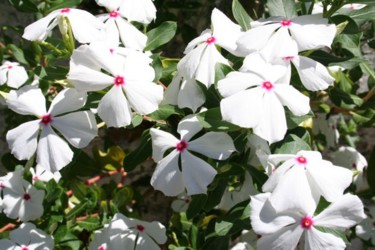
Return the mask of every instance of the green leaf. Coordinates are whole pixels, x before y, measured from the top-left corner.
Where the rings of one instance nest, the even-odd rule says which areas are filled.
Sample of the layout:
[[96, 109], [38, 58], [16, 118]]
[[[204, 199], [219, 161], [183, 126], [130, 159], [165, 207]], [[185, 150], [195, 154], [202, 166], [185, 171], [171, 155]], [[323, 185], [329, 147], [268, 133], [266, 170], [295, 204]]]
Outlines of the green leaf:
[[14, 6], [17, 10], [21, 12], [25, 12], [34, 13], [39, 11], [37, 7], [32, 1], [28, 0], [9, 0], [9, 3]]
[[250, 22], [252, 22], [253, 21], [241, 4], [239, 0], [233, 0], [232, 5], [232, 9], [233, 15], [238, 24], [240, 25], [243, 31], [246, 31], [250, 29]]
[[375, 194], [375, 147], [373, 147], [371, 155], [368, 163], [367, 174], [367, 178], [370, 188], [371, 189], [373, 194]]
[[73, 179], [69, 181], [70, 187], [72, 189], [74, 196], [76, 196], [79, 200], [83, 200], [86, 196], [88, 192], [88, 188], [82, 181], [75, 179]]
[[46, 185], [47, 193], [45, 199], [46, 202], [48, 203], [52, 203], [58, 199], [62, 195], [63, 191], [63, 189], [59, 186], [57, 184], [54, 179], [51, 179]]
[[375, 14], [375, 6], [373, 5], [369, 5], [365, 7], [358, 10], [350, 11], [348, 13], [344, 13], [347, 15], [351, 18], [356, 22], [358, 26], [360, 26], [366, 22], [370, 20], [374, 20]]
[[75, 222], [82, 228], [87, 230], [87, 231], [91, 232], [101, 227], [101, 223], [99, 217], [88, 217], [87, 219], [80, 221]]
[[288, 129], [292, 129], [298, 127], [301, 123], [310, 118], [313, 117], [313, 114], [311, 110], [308, 114], [301, 116], [295, 116], [290, 110], [286, 108], [285, 111], [286, 116], [287, 124]]
[[231, 67], [225, 64], [217, 63], [215, 66], [215, 83], [216, 83], [220, 80], [224, 78], [225, 78], [226, 75], [233, 70]]
[[83, 0], [55, 0], [51, 6], [51, 7], [46, 10], [45, 12], [48, 13], [58, 9], [65, 8], [69, 8], [76, 7], [83, 2], [81, 1]]
[[197, 195], [192, 195], [191, 197], [192, 199], [186, 212], [187, 219], [191, 219], [201, 212], [201, 211], [205, 205], [207, 200], [207, 195], [203, 194], [199, 194]]
[[240, 129], [240, 127], [231, 123], [222, 120], [221, 111], [220, 113], [220, 108], [213, 108], [203, 112], [197, 114], [197, 118], [203, 127], [209, 130], [214, 131], [235, 131]]
[[132, 186], [125, 186], [116, 192], [113, 197], [113, 202], [116, 207], [117, 205], [117, 208], [120, 208], [126, 205], [133, 199], [134, 193], [132, 188], [130, 187]]
[[147, 33], [148, 40], [145, 49], [145, 51], [153, 50], [168, 42], [173, 38], [175, 34], [177, 29], [177, 25], [176, 22], [168, 21], [166, 21], [156, 28], [152, 30]]
[[157, 54], [154, 54], [150, 57], [153, 59], [152, 64], [151, 64], [155, 71], [155, 77], [153, 81], [155, 82], [160, 81], [158, 80], [162, 77], [163, 71], [163, 67], [162, 62], [160, 58], [160, 53], [155, 53]]
[[184, 112], [175, 106], [173, 105], [165, 104], [167, 105], [160, 105], [158, 109], [154, 112], [148, 115], [153, 119], [158, 120], [164, 120], [168, 119], [171, 115], [175, 115], [184, 116]]
[[128, 172], [132, 170], [137, 166], [143, 162], [150, 156], [152, 155], [152, 150], [151, 137], [149, 133], [149, 130], [145, 130], [142, 135], [139, 147], [137, 148], [126, 156], [123, 162], [124, 169]]
[[13, 44], [9, 44], [7, 47], [13, 52], [13, 55], [18, 62], [24, 64], [28, 64], [27, 60], [25, 58], [24, 53], [22, 49]]
[[[294, 134], [289, 134], [285, 139], [285, 140], [279, 143], [277, 143], [277, 147], [278, 146], [274, 153], [277, 154], [295, 154], [302, 150], [311, 150], [310, 146], [302, 139], [296, 135]], [[278, 145], [282, 144], [281, 145], [281, 146]]]
[[361, 106], [363, 102], [363, 100], [359, 97], [355, 95], [350, 94], [345, 92], [339, 88], [335, 86], [335, 87], [330, 89], [329, 92], [330, 99], [331, 99], [334, 104], [343, 108], [348, 109], [352, 109], [358, 106]]
[[268, 0], [267, 3], [268, 9], [269, 7], [269, 12], [271, 16], [278, 16], [285, 17], [289, 19], [293, 18], [297, 16], [297, 12], [296, 5], [294, 0]]

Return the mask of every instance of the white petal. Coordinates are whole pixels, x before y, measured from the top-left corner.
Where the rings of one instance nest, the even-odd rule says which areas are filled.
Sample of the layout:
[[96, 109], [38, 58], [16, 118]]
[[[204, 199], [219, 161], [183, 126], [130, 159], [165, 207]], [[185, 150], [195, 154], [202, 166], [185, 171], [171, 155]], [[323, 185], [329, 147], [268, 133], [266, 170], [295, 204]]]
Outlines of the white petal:
[[22, 249], [13, 242], [7, 239], [1, 239], [0, 242], [0, 244], [4, 250], [20, 250]]
[[218, 45], [232, 53], [234, 53], [237, 47], [236, 41], [241, 34], [241, 27], [238, 25], [234, 23], [223, 13], [219, 10], [215, 8], [214, 8], [213, 12], [212, 10], [211, 20], [213, 28], [213, 36], [217, 39], [216, 42]]
[[111, 11], [114, 10], [118, 9], [120, 6], [123, 0], [95, 0], [98, 5], [101, 6], [105, 7], [106, 8]]
[[125, 17], [130, 21], [135, 21], [140, 22], [146, 24], [148, 24], [153, 21], [156, 17], [156, 9], [152, 1], [150, 0], [124, 0], [121, 6], [120, 7], [120, 11], [121, 15]]
[[184, 184], [182, 178], [182, 174], [179, 169], [178, 165], [178, 161], [180, 154], [175, 150], [174, 150], [159, 162], [152, 176], [151, 180], [151, 184], [155, 190], [159, 190], [163, 192], [167, 196], [176, 196], [184, 190]]
[[114, 79], [113, 77], [103, 73], [82, 65], [78, 65], [74, 66], [71, 63], [70, 71], [68, 75], [68, 80], [72, 82], [77, 90], [82, 91], [96, 91], [101, 90], [114, 83]]
[[79, 92], [75, 89], [69, 89], [67, 88], [58, 93], [58, 94], [53, 100], [49, 109], [49, 113], [50, 113], [55, 116], [59, 115], [59, 114], [71, 112], [77, 110], [81, 108], [85, 105], [87, 97], [87, 94], [83, 92]]
[[271, 204], [268, 200], [271, 194], [269, 193], [262, 193], [251, 197], [250, 208], [251, 213], [250, 214], [251, 224], [254, 231], [258, 234], [271, 234], [275, 233], [280, 230], [284, 227], [297, 222], [298, 220], [297, 216], [291, 213], [277, 214]]
[[45, 17], [29, 25], [25, 28], [24, 33], [22, 37], [27, 40], [34, 41], [38, 40], [41, 41], [45, 40], [50, 30], [57, 25], [57, 24], [56, 20], [52, 21], [54, 19], [60, 14], [59, 10], [57, 10], [52, 12]]
[[215, 176], [217, 172], [213, 167], [204, 161], [197, 157], [191, 154], [185, 150], [181, 155], [181, 161], [182, 167], [181, 165], [183, 181], [186, 187], [188, 195], [203, 194], [207, 194], [207, 186], [211, 183]]
[[181, 82], [181, 86], [180, 90], [178, 94], [178, 107], [181, 108], [186, 108], [184, 107], [190, 108], [195, 113], [197, 109], [204, 104], [206, 99], [204, 94], [201, 88], [198, 84], [194, 79], [184, 79], [182, 83]]
[[159, 244], [163, 244], [167, 241], [166, 232], [166, 228], [161, 223], [154, 221], [150, 223], [146, 222], [143, 222], [142, 225], [144, 225], [146, 233], [154, 240]]
[[74, 36], [76, 40], [80, 43], [88, 43], [99, 40], [103, 39], [105, 25], [93, 15], [86, 11], [78, 9], [71, 9], [67, 16], [69, 20], [72, 30]]
[[24, 67], [20, 66], [14, 66], [13, 68], [8, 71], [8, 78], [7, 85], [14, 88], [18, 88], [22, 85], [28, 80], [28, 76], [26, 71]]
[[56, 128], [64, 137], [64, 138], [68, 140], [70, 144], [77, 148], [83, 148], [87, 146], [98, 133], [95, 117], [90, 111], [81, 111], [73, 113], [58, 117], [55, 117], [52, 126]]
[[315, 164], [308, 164], [307, 169], [307, 174], [309, 181], [316, 189], [327, 201], [332, 202], [336, 200], [341, 197], [345, 189], [351, 184], [352, 180], [352, 172], [346, 168], [334, 166], [330, 162], [322, 160], [323, 161], [318, 162]]
[[185, 49], [184, 54], [188, 54], [189, 53], [196, 47], [200, 44], [205, 42], [206, 40], [212, 36], [212, 31], [209, 29], [207, 29], [201, 32], [200, 36], [199, 36], [195, 38], [191, 41], [188, 44]]
[[14, 129], [7, 131], [6, 138], [12, 153], [17, 159], [22, 160], [26, 160], [31, 158], [35, 152], [37, 148], [37, 138], [40, 126], [39, 121], [33, 121], [22, 124]]
[[285, 161], [284, 163], [275, 170], [264, 184], [262, 187], [263, 192], [272, 192], [283, 177], [287, 171], [289, 171], [292, 166], [293, 166], [295, 162], [294, 157], [295, 159], [295, 155], [273, 154], [275, 155], [270, 155], [267, 160], [268, 165], [271, 165], [271, 168], [275, 168], [281, 161]]
[[103, 14], [96, 17], [105, 23], [105, 36], [104, 40], [99, 41], [100, 43], [102, 42], [106, 44], [107, 44], [108, 47], [118, 47], [118, 46], [120, 42], [120, 35], [118, 27], [115, 20], [117, 20], [116, 19], [109, 16], [109, 14]]
[[309, 97], [308, 97], [304, 95], [292, 86], [291, 85], [277, 84], [275, 87], [275, 93], [280, 101], [283, 105], [288, 107], [289, 109], [294, 115], [299, 116], [306, 115], [310, 110], [310, 103], [309, 105], [310, 100]]
[[195, 75], [195, 79], [199, 81], [204, 84], [207, 88], [211, 86], [215, 81], [215, 67], [217, 63], [219, 63], [229, 65], [229, 63], [227, 59], [223, 57], [214, 45], [215, 44], [211, 44], [206, 46], [208, 47], [203, 51], [202, 56], [201, 56], [199, 65], [196, 70]]
[[315, 200], [310, 188], [308, 179], [306, 177], [305, 171], [303, 167], [297, 165], [293, 167], [282, 176], [276, 187], [273, 191], [271, 196], [269, 199], [274, 208], [278, 212], [289, 210], [297, 210], [303, 212], [306, 214], [311, 214], [315, 211], [318, 200]]
[[320, 249], [345, 249], [346, 246], [344, 241], [340, 238], [332, 234], [328, 233], [324, 233], [312, 227], [309, 231], [308, 229], [305, 236], [305, 249], [311, 250]]
[[198, 67], [201, 61], [202, 54], [203, 54], [207, 46], [207, 44], [206, 43], [202, 43], [192, 50], [181, 59], [177, 66], [178, 72], [179, 72], [186, 77], [191, 79], [195, 79], [195, 74]]
[[231, 72], [223, 79], [218, 81], [218, 89], [220, 93], [223, 97], [228, 97], [237, 93], [243, 90], [256, 86], [261, 85], [264, 80], [259, 76], [255, 74], [233, 71], [235, 72]]
[[324, 90], [328, 88], [329, 86], [333, 85], [334, 79], [329, 73], [326, 67], [318, 62], [306, 57], [300, 56], [296, 56], [292, 61], [296, 68], [303, 84], [307, 89], [313, 91]]
[[132, 115], [128, 102], [125, 96], [121, 87], [119, 86], [113, 86], [105, 95], [101, 100], [98, 107], [98, 113], [101, 119], [106, 122], [108, 127], [120, 127], [128, 125], [131, 123]]
[[189, 150], [197, 152], [214, 159], [223, 160], [227, 159], [232, 153], [232, 152], [236, 151], [232, 138], [228, 134], [221, 132], [209, 132], [194, 140], [189, 142]]
[[25, 115], [34, 115], [39, 117], [46, 114], [45, 99], [41, 89], [30, 86], [26, 86], [16, 91], [13, 90], [9, 92], [7, 101], [8, 107], [12, 110], [20, 114]]
[[125, 89], [126, 96], [130, 103], [132, 108], [138, 113], [143, 115], [151, 113], [158, 109], [158, 107], [163, 98], [163, 88], [159, 85], [152, 82], [134, 81], [128, 81], [123, 88]]
[[238, 50], [241, 55], [245, 56], [264, 47], [271, 36], [274, 32], [280, 25], [277, 23], [273, 24], [264, 25], [254, 28], [252, 28], [244, 33], [238, 40], [237, 42], [238, 46]]
[[45, 193], [44, 190], [38, 190], [30, 184], [26, 187], [26, 188], [25, 192], [29, 194], [31, 198], [30, 200], [22, 200], [22, 204], [20, 208], [19, 214], [19, 218], [21, 221], [25, 221], [34, 220], [40, 218], [43, 214], [44, 210], [43, 205], [43, 201]]
[[263, 235], [257, 242], [257, 249], [262, 250], [271, 250], [269, 249], [286, 250], [295, 249], [301, 236], [303, 232], [303, 228], [298, 225], [294, 225], [287, 226], [281, 229], [277, 232], [273, 234], [269, 235]]
[[146, 45], [147, 41], [147, 36], [141, 32], [135, 27], [130, 23], [119, 17], [116, 20], [120, 34], [121, 40], [125, 47], [141, 51], [143, 51]]
[[181, 120], [178, 125], [177, 131], [181, 136], [181, 140], [189, 141], [191, 138], [201, 130], [203, 129], [203, 127], [198, 120], [196, 116], [192, 115], [188, 115]]
[[45, 126], [41, 134], [37, 150], [37, 163], [42, 167], [51, 172], [55, 172], [59, 170], [64, 167], [71, 162], [73, 157], [73, 153], [66, 142], [59, 137], [52, 129], [50, 126]]
[[275, 142], [279, 141], [283, 139], [285, 135], [287, 130], [287, 126], [284, 108], [274, 93], [265, 93], [261, 102], [263, 103], [261, 118], [258, 123], [254, 129], [254, 133], [266, 140], [271, 144]]
[[314, 219], [314, 225], [326, 227], [331, 228], [336, 228], [344, 230], [353, 226], [361, 221], [366, 218], [364, 211], [363, 205], [360, 199], [356, 196], [348, 193], [344, 195], [339, 199], [332, 203], [324, 210], [318, 215]]
[[256, 126], [261, 118], [262, 113], [261, 106], [261, 94], [259, 88], [255, 88], [239, 92], [226, 98], [222, 99], [220, 106], [222, 116], [224, 120], [245, 128], [251, 128]]
[[176, 147], [176, 146], [179, 141], [174, 136], [169, 133], [159, 130], [152, 128], [150, 129], [150, 133], [152, 140], [152, 148], [153, 156], [152, 156], [155, 162], [160, 162], [158, 161], [162, 160], [164, 154], [168, 149]]
[[309, 15], [296, 17], [291, 21], [293, 22], [289, 29], [293, 37], [297, 42], [300, 51], [320, 48], [325, 46], [330, 47], [332, 43], [336, 33], [336, 28], [334, 24], [328, 24], [328, 19], [323, 19], [320, 13], [316, 15]]

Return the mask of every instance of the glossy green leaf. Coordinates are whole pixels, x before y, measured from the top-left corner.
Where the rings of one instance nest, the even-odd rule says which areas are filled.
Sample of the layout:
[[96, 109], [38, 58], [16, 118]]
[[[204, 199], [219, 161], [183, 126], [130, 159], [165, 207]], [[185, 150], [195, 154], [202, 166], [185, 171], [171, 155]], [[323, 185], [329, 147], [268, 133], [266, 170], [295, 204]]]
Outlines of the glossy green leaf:
[[166, 44], [168, 42], [173, 38], [175, 34], [177, 29], [177, 25], [176, 22], [168, 21], [166, 21], [156, 28], [152, 30], [147, 33], [148, 40], [145, 49], [145, 51], [154, 50], [162, 45]]
[[293, 18], [297, 16], [297, 10], [296, 5], [294, 0], [268, 0], [267, 3], [269, 10], [271, 16], [280, 16], [285, 17], [289, 19]]
[[219, 108], [213, 108], [201, 113], [197, 114], [197, 118], [203, 127], [209, 130], [214, 131], [235, 131], [240, 129], [240, 127], [231, 123], [224, 121], [223, 121], [220, 110]]
[[82, 228], [85, 229], [90, 232], [102, 227], [101, 224], [99, 217], [88, 217], [87, 219], [75, 222]]
[[197, 195], [192, 195], [191, 197], [192, 199], [186, 212], [187, 219], [191, 219], [201, 212], [203, 209], [206, 203], [207, 199], [207, 195], [203, 194], [199, 194]]
[[243, 31], [248, 31], [246, 30], [250, 29], [250, 22], [252, 22], [253, 21], [241, 4], [239, 0], [233, 0], [232, 5], [232, 9], [233, 15], [238, 24], [240, 25]]
[[10, 4], [14, 6], [17, 10], [21, 12], [25, 12], [34, 13], [39, 11], [37, 7], [32, 1], [28, 0], [8, 0]]

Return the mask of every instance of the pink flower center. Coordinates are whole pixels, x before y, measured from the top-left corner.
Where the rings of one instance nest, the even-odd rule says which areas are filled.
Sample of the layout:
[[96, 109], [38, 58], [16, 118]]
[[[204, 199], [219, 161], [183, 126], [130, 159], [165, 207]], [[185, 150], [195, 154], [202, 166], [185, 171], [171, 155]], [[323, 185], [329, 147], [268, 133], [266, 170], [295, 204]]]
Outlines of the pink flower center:
[[212, 37], [207, 38], [206, 42], [209, 46], [210, 45], [216, 42], [216, 38], [214, 36], [210, 36]]
[[120, 76], [116, 76], [114, 80], [114, 82], [116, 86], [120, 86], [125, 84], [125, 80], [124, 77]]
[[279, 23], [284, 27], [289, 27], [292, 23], [292, 21], [288, 19], [284, 19], [286, 20], [283, 20]]
[[30, 249], [26, 246], [20, 246], [22, 247], [21, 250], [28, 250]]
[[113, 18], [117, 18], [119, 15], [120, 14], [116, 11], [111, 11], [109, 14], [110, 17]]
[[10, 65], [6, 67], [9, 69], [9, 70], [13, 68], [14, 67]]
[[31, 196], [27, 193], [26, 192], [23, 196], [23, 199], [27, 201], [31, 199]]
[[109, 50], [112, 55], [114, 53], [114, 49], [112, 48], [109, 49]]
[[287, 56], [282, 58], [284, 59], [282, 60], [286, 61], [290, 61], [294, 59], [294, 56]]
[[188, 145], [186, 141], [182, 140], [181, 141], [177, 143], [176, 147], [177, 151], [182, 152], [186, 149]]
[[313, 226], [314, 222], [312, 218], [311, 217], [307, 215], [308, 216], [303, 217], [301, 220], [300, 224], [303, 229], [309, 229]]
[[356, 163], [352, 163], [352, 168], [355, 169], [357, 168], [357, 164]]
[[6, 187], [3, 182], [0, 182], [0, 189], [2, 189], [6, 188]]
[[105, 250], [107, 249], [103, 246], [101, 246], [97, 249], [100, 250]]
[[300, 164], [306, 164], [307, 163], [307, 159], [303, 156], [298, 156], [296, 159], [296, 161]]
[[40, 122], [45, 126], [46, 126], [52, 122], [53, 121], [52, 116], [51, 114], [45, 114], [47, 115], [43, 115], [41, 118], [41, 121]]
[[268, 91], [272, 90], [274, 86], [273, 85], [271, 82], [267, 81], [265, 81], [264, 83], [263, 81], [262, 88], [263, 88], [267, 90]]
[[143, 225], [138, 224], [136, 227], [136, 228], [139, 232], [143, 232], [145, 228], [144, 227]]
[[70, 12], [70, 8], [63, 8], [65, 9], [61, 9], [60, 12], [61, 13], [69, 13]]

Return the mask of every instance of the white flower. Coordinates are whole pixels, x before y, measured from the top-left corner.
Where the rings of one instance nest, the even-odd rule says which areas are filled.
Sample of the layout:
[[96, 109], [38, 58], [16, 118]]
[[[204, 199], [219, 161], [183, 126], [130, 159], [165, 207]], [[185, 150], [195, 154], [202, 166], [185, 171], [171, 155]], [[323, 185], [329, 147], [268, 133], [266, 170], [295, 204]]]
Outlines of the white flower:
[[28, 80], [28, 76], [26, 71], [24, 67], [19, 65], [19, 63], [6, 61], [0, 67], [0, 85], [3, 85], [5, 82], [9, 86], [13, 88], [18, 88], [22, 85]]
[[88, 12], [83, 10], [67, 8], [59, 9], [52, 12], [45, 17], [33, 23], [26, 27], [22, 38], [32, 41], [42, 41], [46, 39], [49, 32], [58, 24], [60, 29], [64, 34], [66, 30], [64, 19], [66, 17], [69, 21], [73, 34], [76, 40], [81, 43], [89, 43], [96, 40], [101, 40], [104, 34], [102, 32], [105, 28], [103, 23], [94, 16]]
[[54, 239], [43, 231], [39, 229], [37, 229], [35, 225], [31, 223], [22, 223], [18, 228], [10, 232], [9, 239], [11, 240], [5, 239], [0, 240], [1, 249], [6, 250], [50, 250], [54, 249]]
[[204, 94], [195, 79], [190, 79], [183, 77], [181, 73], [177, 73], [174, 77], [172, 81], [169, 85], [164, 94], [164, 98], [163, 103], [171, 104], [176, 105], [180, 108], [188, 108], [195, 112], [198, 108], [204, 104], [206, 99]]
[[[12, 153], [17, 159], [21, 160], [30, 159], [37, 150], [37, 164], [49, 171], [54, 172], [58, 171], [72, 161], [73, 151], [69, 148], [68, 144], [55, 133], [54, 129], [58, 130], [71, 145], [77, 148], [85, 148], [89, 143], [97, 134], [97, 128], [94, 115], [88, 111], [81, 111], [69, 113], [84, 106], [86, 99], [86, 93], [80, 93], [73, 89], [63, 89], [53, 100], [47, 112], [46, 109], [46, 100], [40, 89], [30, 86], [26, 86], [17, 91], [10, 91], [7, 102], [9, 108], [20, 114], [38, 116], [37, 120], [27, 122], [7, 132], [6, 138]], [[42, 130], [39, 136], [40, 129]]]
[[[175, 196], [183, 192], [186, 187], [187, 195], [206, 193], [207, 187], [212, 181], [217, 172], [212, 166], [196, 156], [190, 153], [190, 151], [197, 152], [213, 159], [224, 160], [228, 158], [235, 149], [233, 142], [230, 136], [221, 132], [209, 132], [196, 139], [191, 140], [193, 136], [199, 132], [202, 128], [199, 122], [195, 116], [188, 116], [179, 123], [177, 131], [181, 135], [180, 139], [175, 138], [174, 136], [166, 132], [152, 128], [150, 131], [152, 139], [153, 157], [154, 161], [158, 163], [151, 180], [151, 185], [157, 190], [161, 191], [168, 196]], [[164, 153], [171, 148], [173, 150], [164, 157]]]
[[258, 192], [254, 187], [253, 181], [251, 175], [247, 172], [249, 171], [245, 171], [245, 176], [244, 180], [242, 184], [234, 188], [233, 187], [227, 188], [226, 189], [219, 204], [217, 206], [218, 208], [226, 210], [229, 210], [234, 206], [239, 203], [248, 199], [249, 199], [249, 195], [254, 195], [258, 193]]
[[[298, 55], [298, 46], [296, 41], [292, 39], [287, 29], [280, 29], [280, 31], [276, 32], [268, 41], [266, 45], [258, 52], [264, 60], [273, 64], [279, 64], [284, 65], [288, 68], [289, 79], [292, 71], [291, 63], [294, 65], [304, 86], [309, 90], [314, 91], [327, 89], [329, 86], [333, 85], [334, 79], [330, 74], [326, 67], [318, 62], [306, 57]], [[246, 70], [255, 72], [259, 71], [261, 66], [257, 64], [258, 60], [253, 58], [258, 56], [253, 53], [246, 57], [246, 58], [241, 69], [242, 71]], [[290, 83], [290, 79], [286, 80]]]
[[22, 187], [23, 176], [22, 178], [23, 173], [23, 169], [22, 168], [17, 170], [16, 171], [7, 173], [7, 175], [3, 176], [0, 177], [0, 212], [2, 212], [3, 208], [3, 199], [2, 201], [3, 194], [3, 190], [8, 189], [20, 189], [21, 185]]
[[269, 178], [262, 188], [263, 192], [272, 192], [269, 200], [277, 212], [296, 208], [301, 202], [312, 207], [317, 205], [321, 195], [328, 201], [331, 202], [335, 201], [341, 197], [345, 189], [351, 184], [352, 178], [352, 172], [346, 168], [335, 166], [330, 162], [322, 159], [321, 153], [314, 151], [299, 151], [296, 155], [290, 154], [277, 154], [269, 156], [269, 164], [276, 166], [281, 162], [283, 162], [274, 172]]
[[[292, 210], [287, 210], [277, 214], [268, 199], [271, 193], [265, 193], [251, 197], [251, 222], [253, 230], [258, 234], [262, 235], [257, 244], [257, 249], [272, 250], [270, 249], [286, 250], [295, 249], [302, 236], [304, 239], [304, 249], [345, 249], [345, 243], [340, 237], [322, 230], [325, 229], [333, 229], [342, 231], [362, 221], [365, 217], [363, 210], [363, 205], [358, 197], [350, 194], [346, 194], [331, 204], [318, 215], [313, 215], [316, 209], [316, 205], [311, 205], [299, 199], [299, 206]], [[285, 196], [290, 195], [286, 193]]]
[[332, 162], [333, 164], [347, 168], [359, 172], [358, 174], [354, 176], [354, 181], [356, 185], [356, 190], [357, 192], [365, 190], [369, 188], [369, 184], [368, 184], [366, 175], [365, 174], [365, 169], [368, 164], [366, 158], [354, 148], [347, 146], [341, 146], [339, 149], [331, 154]]
[[106, 36], [105, 41], [110, 44], [117, 46], [119, 43], [121, 37], [121, 41], [125, 47], [141, 51], [145, 48], [147, 41], [147, 36], [140, 31], [128, 21], [121, 17], [121, 13], [117, 10], [113, 10], [109, 13], [98, 16], [99, 19], [105, 23]]
[[203, 31], [201, 35], [190, 42], [187, 47], [184, 53], [186, 54], [181, 60], [178, 65], [178, 71], [188, 79], [195, 79], [204, 84], [207, 88], [215, 82], [215, 65], [218, 63], [229, 65], [229, 61], [222, 56], [216, 47], [216, 44], [232, 53], [235, 53], [237, 47], [236, 40], [241, 33], [241, 27], [233, 22], [220, 11], [215, 8], [212, 12], [211, 19], [213, 30], [214, 31], [208, 30]]
[[[288, 19], [280, 17], [270, 17], [269, 19], [251, 22], [251, 29], [245, 32], [244, 35], [240, 37], [238, 41], [239, 50], [244, 57], [252, 52], [260, 50], [265, 46], [272, 36], [280, 32], [288, 33], [296, 42], [298, 46], [298, 51], [302, 51], [324, 47], [330, 47], [335, 36], [336, 32], [336, 28], [334, 24], [328, 24], [328, 19], [324, 19], [320, 13], [315, 15], [311, 15], [299, 16], [292, 19]], [[278, 45], [285, 47], [279, 43]]]
[[164, 244], [167, 240], [165, 227], [160, 222], [147, 222], [129, 218], [117, 212], [109, 224], [104, 226], [104, 230], [95, 232], [94, 240], [90, 243], [89, 248], [90, 250], [113, 249], [124, 249], [147, 250], [155, 250], [160, 249], [159, 244]]
[[191, 201], [191, 197], [186, 194], [186, 192], [182, 192], [184, 193], [179, 194], [173, 202], [172, 201], [171, 207], [173, 210], [174, 211], [179, 213], [182, 212], [186, 212], [186, 211], [188, 208]]
[[[139, 55], [140, 52], [136, 53], [131, 53], [125, 58], [115, 53], [111, 53], [107, 47], [100, 46], [92, 44], [91, 46], [84, 45], [75, 50], [72, 56], [68, 78], [75, 86], [79, 91], [96, 91], [112, 86], [100, 101], [98, 108], [98, 114], [106, 123], [108, 127], [121, 127], [130, 124], [133, 115], [131, 109], [135, 110], [139, 114], [143, 115], [151, 113], [156, 110], [163, 97], [163, 88], [153, 82], [155, 75], [154, 69], [146, 62], [145, 57]], [[101, 72], [104, 70], [110, 74]]]
[[316, 134], [321, 133], [325, 136], [327, 145], [329, 147], [334, 147], [338, 142], [340, 135], [340, 134], [337, 128], [338, 123], [340, 116], [338, 115], [332, 115], [320, 113], [315, 113], [315, 115], [313, 118], [313, 133]]
[[5, 188], [3, 191], [3, 211], [6, 216], [10, 218], [15, 219], [19, 218], [21, 221], [25, 221], [34, 220], [42, 216], [44, 211], [43, 204], [44, 194], [44, 190], [38, 190], [28, 182], [22, 179], [23, 180], [16, 180], [16, 183], [13, 182], [10, 188]]
[[253, 132], [257, 135], [271, 143], [282, 140], [287, 130], [287, 126], [285, 112], [283, 106], [287, 106], [294, 115], [301, 116], [306, 114], [310, 111], [309, 98], [284, 81], [285, 73], [285, 68], [268, 64], [259, 60], [259, 63], [264, 65], [263, 72], [257, 74], [248, 72], [231, 72], [223, 79], [218, 82], [218, 89], [223, 98], [220, 104], [221, 112], [223, 119], [237, 125], [247, 128], [253, 128]]
[[33, 177], [33, 179], [32, 177], [33, 182], [40, 180], [41, 181], [47, 182], [52, 179], [54, 179], [57, 183], [61, 178], [61, 174], [58, 172], [53, 173], [47, 170], [39, 165], [37, 165], [34, 171], [34, 168], [31, 168], [30, 171]]

